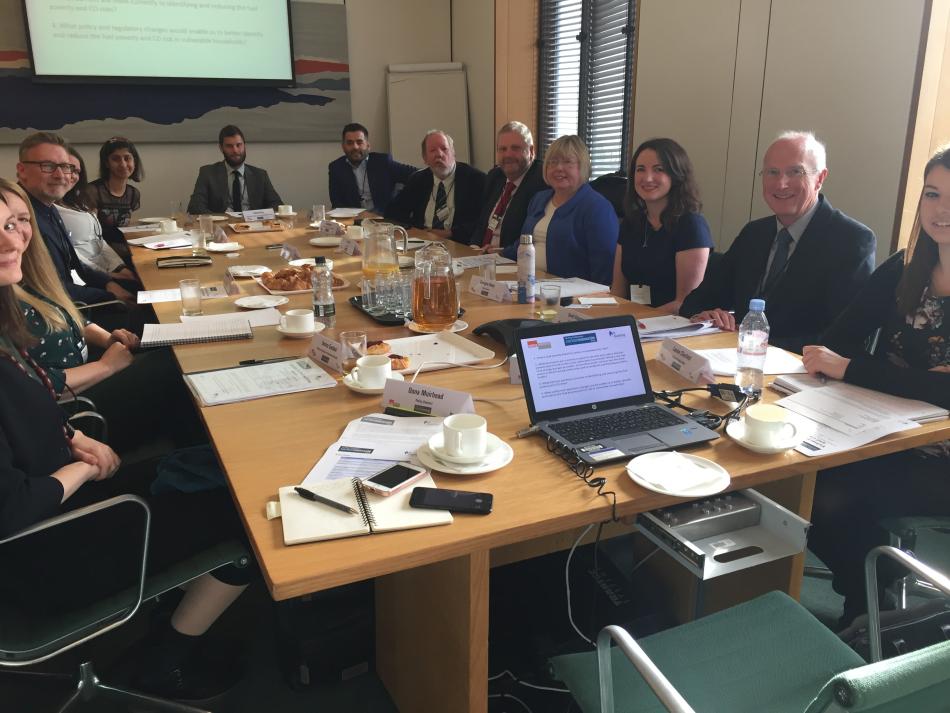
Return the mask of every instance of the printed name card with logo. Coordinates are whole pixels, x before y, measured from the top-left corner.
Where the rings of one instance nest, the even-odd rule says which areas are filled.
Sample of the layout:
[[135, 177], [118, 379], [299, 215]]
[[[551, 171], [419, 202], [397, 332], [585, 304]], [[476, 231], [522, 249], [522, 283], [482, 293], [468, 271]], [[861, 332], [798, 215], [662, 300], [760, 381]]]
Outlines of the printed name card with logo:
[[347, 237], [342, 239], [341, 243], [339, 247], [339, 251], [352, 256], [358, 256], [362, 254], [361, 251], [360, 242], [351, 238]]
[[261, 209], [257, 210], [250, 210], [242, 212], [243, 220], [246, 222], [250, 222], [272, 220], [275, 218], [275, 213], [273, 209]]
[[433, 386], [405, 381], [387, 380], [381, 401], [383, 408], [391, 408], [425, 415], [446, 416], [458, 413], [474, 413], [475, 409], [471, 394]]
[[511, 293], [506, 282], [502, 282], [486, 280], [478, 276], [472, 276], [469, 285], [469, 292], [488, 299], [498, 302], [512, 302], [512, 298]]
[[662, 343], [658, 356], [658, 360], [679, 373], [688, 380], [697, 384], [712, 384], [715, 380], [710, 362], [707, 358], [666, 337]]
[[342, 373], [343, 369], [342, 362], [342, 344], [319, 333], [313, 337], [308, 353], [308, 356], [315, 362], [338, 372]]

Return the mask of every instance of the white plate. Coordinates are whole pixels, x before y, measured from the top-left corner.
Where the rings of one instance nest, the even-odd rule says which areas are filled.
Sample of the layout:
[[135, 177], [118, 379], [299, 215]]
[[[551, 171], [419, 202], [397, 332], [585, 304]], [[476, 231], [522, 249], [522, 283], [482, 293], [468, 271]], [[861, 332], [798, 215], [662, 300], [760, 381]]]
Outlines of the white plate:
[[[378, 395], [383, 393], [385, 387], [374, 388], [361, 386], [357, 381], [352, 378], [352, 373], [343, 377], [343, 384], [357, 393], [366, 394]], [[390, 378], [397, 381], [404, 381], [404, 378], [402, 374], [398, 372], [393, 372]]]
[[490, 433], [487, 434], [486, 452], [477, 456], [453, 456], [447, 453], [444, 449], [444, 432], [439, 432], [430, 437], [428, 443], [428, 447], [432, 454], [440, 460], [453, 464], [464, 465], [471, 465], [491, 460], [494, 456], [497, 450], [503, 446], [504, 442], [498, 437]]
[[309, 239], [309, 244], [319, 247], [338, 247], [342, 241], [342, 237], [318, 237]]
[[784, 452], [801, 444], [808, 434], [799, 422], [794, 422], [797, 429], [795, 434], [791, 437], [776, 443], [772, 446], [765, 446], [748, 442], [745, 438], [745, 426], [744, 419], [736, 421], [731, 421], [727, 424], [726, 429], [727, 434], [742, 446], [751, 451], [762, 454], [774, 454]]
[[261, 265], [236, 265], [228, 268], [230, 274], [234, 277], [254, 277], [259, 276], [265, 272], [269, 271], [271, 268]]
[[214, 214], [215, 215], [211, 215], [212, 220], [215, 222], [225, 221], [229, 219], [228, 216], [224, 215], [220, 215]]
[[494, 352], [468, 339], [463, 335], [446, 332], [435, 334], [422, 334], [397, 338], [387, 338], [386, 341], [390, 346], [388, 353], [401, 355], [409, 358], [409, 367], [397, 370], [404, 374], [412, 374], [420, 365], [423, 372], [452, 368], [454, 364], [470, 364], [496, 357]]
[[160, 223], [161, 221], [169, 219], [167, 216], [165, 217], [150, 217], [138, 218], [138, 222], [143, 224], [152, 223]]
[[288, 303], [289, 299], [286, 297], [274, 295], [254, 295], [252, 296], [246, 296], [235, 300], [234, 304], [245, 309], [260, 309], [274, 307]]
[[630, 461], [626, 468], [627, 473], [636, 484], [654, 492], [677, 497], [695, 498], [708, 496], [720, 492], [730, 485], [731, 479], [729, 473], [718, 464], [710, 460], [689, 454], [681, 453], [675, 454], [691, 461], [695, 465], [713, 472], [710, 479], [694, 487], [682, 489], [668, 489], [638, 474], [638, 470], [649, 468], [660, 459], [670, 455], [670, 452], [655, 452], [638, 456]]
[[231, 252], [243, 249], [243, 245], [237, 242], [233, 242], [219, 243], [211, 242], [206, 244], [206, 249], [211, 252]]
[[287, 330], [279, 325], [276, 326], [276, 330], [283, 335], [290, 338], [303, 339], [311, 338], [315, 334], [325, 329], [325, 324], [317, 322], [313, 331], [300, 332]]
[[297, 213], [296, 212], [284, 213], [275, 212], [275, 218], [278, 219], [296, 217]]
[[[315, 265], [316, 263], [315, 258], [300, 258], [293, 260], [289, 261], [288, 264], [294, 266]], [[332, 263], [330, 260], [326, 260], [328, 266], [332, 271]]]
[[476, 475], [495, 471], [507, 465], [512, 461], [514, 454], [510, 446], [502, 440], [500, 448], [495, 451], [491, 457], [482, 462], [471, 465], [452, 464], [440, 459], [429, 449], [428, 445], [421, 445], [416, 452], [417, 459], [428, 468], [450, 475]]
[[[419, 249], [433, 241], [424, 240], [417, 238], [409, 238], [407, 246], [410, 251]], [[397, 249], [402, 251], [402, 241], [397, 239]]]
[[421, 334], [436, 334], [444, 331], [457, 332], [463, 331], [469, 327], [468, 323], [462, 320], [458, 320], [448, 329], [436, 329], [434, 330], [421, 328], [416, 322], [412, 321], [406, 322], [405, 326], [412, 331]]
[[[285, 295], [306, 294], [311, 293], [312, 288], [307, 288], [299, 290], [288, 291], [272, 290], [265, 285], [260, 277], [254, 277], [253, 279], [265, 290], [272, 295]], [[335, 275], [341, 282], [341, 284], [332, 286], [333, 291], [347, 288], [350, 284], [348, 280], [339, 275]]]

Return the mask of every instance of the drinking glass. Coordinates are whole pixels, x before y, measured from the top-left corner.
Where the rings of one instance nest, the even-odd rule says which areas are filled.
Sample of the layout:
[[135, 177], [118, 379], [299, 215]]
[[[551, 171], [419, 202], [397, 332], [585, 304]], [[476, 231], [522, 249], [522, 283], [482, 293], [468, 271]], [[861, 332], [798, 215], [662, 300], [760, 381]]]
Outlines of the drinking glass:
[[182, 310], [182, 315], [187, 316], [196, 316], [202, 314], [200, 281], [197, 279], [186, 279], [179, 282]]
[[349, 374], [356, 365], [356, 362], [360, 357], [365, 356], [367, 347], [367, 336], [366, 332], [360, 331], [346, 331], [340, 333], [339, 337], [342, 348], [343, 366], [343, 371], [344, 375]]
[[198, 228], [192, 231], [193, 241], [192, 254], [195, 256], [202, 256], [207, 255], [206, 245], [212, 238], [214, 226], [212, 216], [210, 215], [200, 215], [198, 222]]
[[480, 276], [483, 280], [495, 282], [496, 278], [496, 261], [493, 253], [483, 258], [483, 261], [480, 266]]
[[561, 287], [558, 285], [546, 284], [542, 284], [540, 288], [540, 299], [536, 302], [539, 312], [538, 317], [544, 321], [553, 321], [556, 317], [560, 301]]
[[374, 279], [363, 279], [361, 282], [362, 298], [362, 303], [365, 310], [372, 315], [380, 315], [386, 310], [380, 306], [378, 302], [378, 295], [376, 289], [376, 284]]
[[322, 204], [313, 204], [311, 211], [311, 223], [320, 223], [326, 219], [325, 210], [325, 206]]

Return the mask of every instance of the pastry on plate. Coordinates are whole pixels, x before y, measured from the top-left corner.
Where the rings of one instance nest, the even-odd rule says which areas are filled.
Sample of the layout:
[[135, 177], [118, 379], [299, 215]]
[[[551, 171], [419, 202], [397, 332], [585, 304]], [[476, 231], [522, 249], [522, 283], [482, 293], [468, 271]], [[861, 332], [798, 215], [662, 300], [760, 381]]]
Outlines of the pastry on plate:
[[382, 355], [386, 354], [391, 350], [391, 346], [387, 342], [380, 340], [376, 340], [372, 341], [368, 341], [366, 353], [369, 355]]
[[393, 370], [399, 370], [408, 368], [410, 364], [409, 357], [395, 354], [388, 354], [391, 361], [391, 366]]

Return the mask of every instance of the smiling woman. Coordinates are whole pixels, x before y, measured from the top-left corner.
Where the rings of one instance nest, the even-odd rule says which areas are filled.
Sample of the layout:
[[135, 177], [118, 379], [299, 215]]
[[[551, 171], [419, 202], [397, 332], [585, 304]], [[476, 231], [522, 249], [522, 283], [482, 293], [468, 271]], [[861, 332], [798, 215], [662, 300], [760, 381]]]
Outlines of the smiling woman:
[[[112, 137], [103, 144], [100, 150], [99, 178], [89, 184], [89, 200], [96, 208], [99, 221], [106, 230], [130, 225], [131, 213], [140, 207], [140, 191], [129, 184], [129, 180], [138, 182], [144, 179], [144, 167], [135, 145], [129, 140], [123, 137]], [[116, 236], [114, 230], [104, 236], [111, 243], [122, 234]]]

